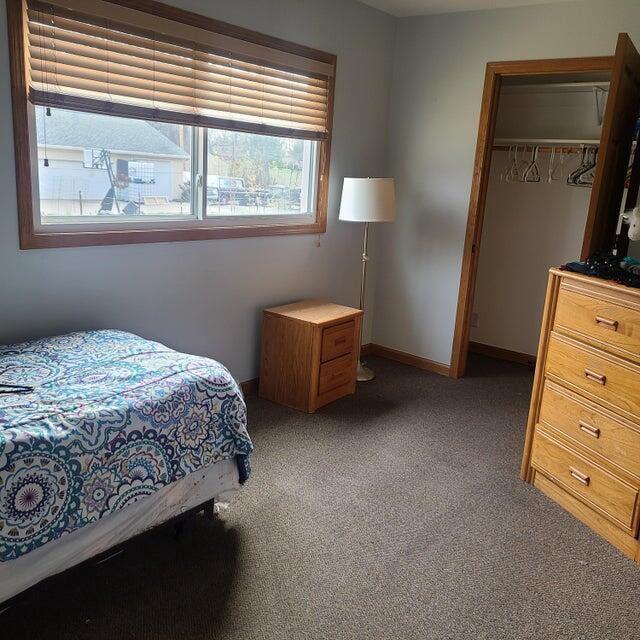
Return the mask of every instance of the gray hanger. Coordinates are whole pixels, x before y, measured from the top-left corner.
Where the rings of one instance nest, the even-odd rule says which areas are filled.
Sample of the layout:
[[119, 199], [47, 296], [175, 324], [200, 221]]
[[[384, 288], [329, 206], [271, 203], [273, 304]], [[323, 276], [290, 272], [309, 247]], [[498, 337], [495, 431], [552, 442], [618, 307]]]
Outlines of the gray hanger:
[[531, 160], [528, 166], [523, 175], [523, 182], [540, 182], [541, 178], [538, 166], [537, 165], [537, 159], [539, 148], [538, 146], [534, 146], [532, 151]]
[[575, 179], [576, 186], [591, 187], [593, 184], [595, 176], [598, 147], [593, 147], [588, 150], [587, 156], [590, 166]]
[[595, 176], [596, 163], [598, 148], [594, 146], [589, 147], [582, 145], [582, 159], [580, 164], [577, 169], [570, 174], [567, 179], [567, 184], [574, 186], [591, 187]]

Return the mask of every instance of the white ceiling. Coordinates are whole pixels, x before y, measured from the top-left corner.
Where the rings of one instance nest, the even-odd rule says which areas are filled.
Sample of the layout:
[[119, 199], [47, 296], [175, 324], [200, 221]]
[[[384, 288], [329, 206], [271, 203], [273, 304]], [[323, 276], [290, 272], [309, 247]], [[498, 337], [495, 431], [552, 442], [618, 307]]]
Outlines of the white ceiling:
[[553, 2], [562, 2], [571, 0], [361, 0], [362, 2], [393, 15], [401, 17], [479, 10], [542, 4], [549, 4]]

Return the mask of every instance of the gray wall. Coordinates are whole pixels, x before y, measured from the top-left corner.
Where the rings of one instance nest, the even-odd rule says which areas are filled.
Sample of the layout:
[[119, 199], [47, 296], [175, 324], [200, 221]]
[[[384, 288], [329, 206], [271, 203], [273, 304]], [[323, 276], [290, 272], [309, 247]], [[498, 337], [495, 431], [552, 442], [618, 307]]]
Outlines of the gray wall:
[[392, 86], [393, 94], [389, 128], [390, 174], [396, 177], [400, 210], [397, 222], [376, 230], [376, 258], [378, 262], [373, 341], [447, 364], [450, 359], [462, 254], [485, 65], [488, 61], [613, 54], [617, 33], [626, 30], [640, 47], [640, 3], [636, 0], [603, 0], [403, 19], [398, 22]]
[[129, 330], [181, 350], [211, 356], [224, 362], [241, 381], [258, 375], [260, 311], [263, 307], [305, 297], [326, 297], [345, 304], [358, 304], [361, 225], [336, 221], [342, 177], [384, 174], [388, 95], [395, 28], [395, 19], [352, 0], [187, 0], [173, 2], [178, 6], [337, 54], [338, 60], [328, 224], [327, 233], [321, 236], [293, 236], [119, 246], [19, 251], [18, 239], [5, 0], [0, 1], [0, 136], [4, 150], [0, 157], [0, 343], [82, 329], [111, 327]]
[[298, 236], [88, 248], [19, 251], [18, 240], [4, 0], [0, 0], [0, 136], [7, 151], [0, 158], [0, 343], [85, 328], [114, 327], [126, 329], [189, 352], [213, 356], [226, 363], [240, 380], [257, 375], [260, 311], [265, 306], [310, 296], [324, 297], [355, 306], [358, 299], [361, 226], [336, 221], [342, 177], [391, 175], [396, 178], [400, 212], [397, 222], [375, 228], [368, 296], [371, 311], [366, 322], [365, 339], [441, 362], [449, 363], [484, 70], [487, 61], [612, 54], [618, 31], [628, 31], [640, 46], [640, 3], [636, 0], [600, 0], [396, 20], [352, 0], [240, 0], [230, 1], [174, 0], [176, 5], [338, 54], [338, 65], [328, 229], [324, 236]]

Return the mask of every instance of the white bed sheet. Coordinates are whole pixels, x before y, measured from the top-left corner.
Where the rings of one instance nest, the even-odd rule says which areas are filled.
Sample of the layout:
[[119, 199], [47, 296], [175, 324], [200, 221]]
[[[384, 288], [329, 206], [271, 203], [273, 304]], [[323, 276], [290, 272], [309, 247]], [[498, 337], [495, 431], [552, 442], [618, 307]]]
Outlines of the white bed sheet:
[[192, 473], [169, 485], [140, 501], [69, 534], [46, 544], [17, 559], [0, 563], [0, 603], [14, 596], [44, 579], [72, 567], [176, 516], [214, 498], [221, 503], [227, 502], [240, 487], [236, 459], [221, 461]]

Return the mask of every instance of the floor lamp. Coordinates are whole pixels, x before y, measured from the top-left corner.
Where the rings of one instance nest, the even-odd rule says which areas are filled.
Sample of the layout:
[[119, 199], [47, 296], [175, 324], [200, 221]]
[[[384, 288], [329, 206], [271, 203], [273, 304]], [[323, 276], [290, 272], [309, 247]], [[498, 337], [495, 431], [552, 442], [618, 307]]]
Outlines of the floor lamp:
[[[368, 248], [369, 222], [389, 222], [394, 220], [396, 216], [394, 180], [390, 178], [345, 178], [343, 186], [339, 217], [340, 220], [354, 222], [364, 222], [364, 233], [360, 298], [360, 308], [364, 313], [365, 301], [366, 275], [367, 263], [369, 259]], [[375, 376], [374, 372], [359, 360], [357, 377], [358, 381], [365, 381], [372, 380]]]

